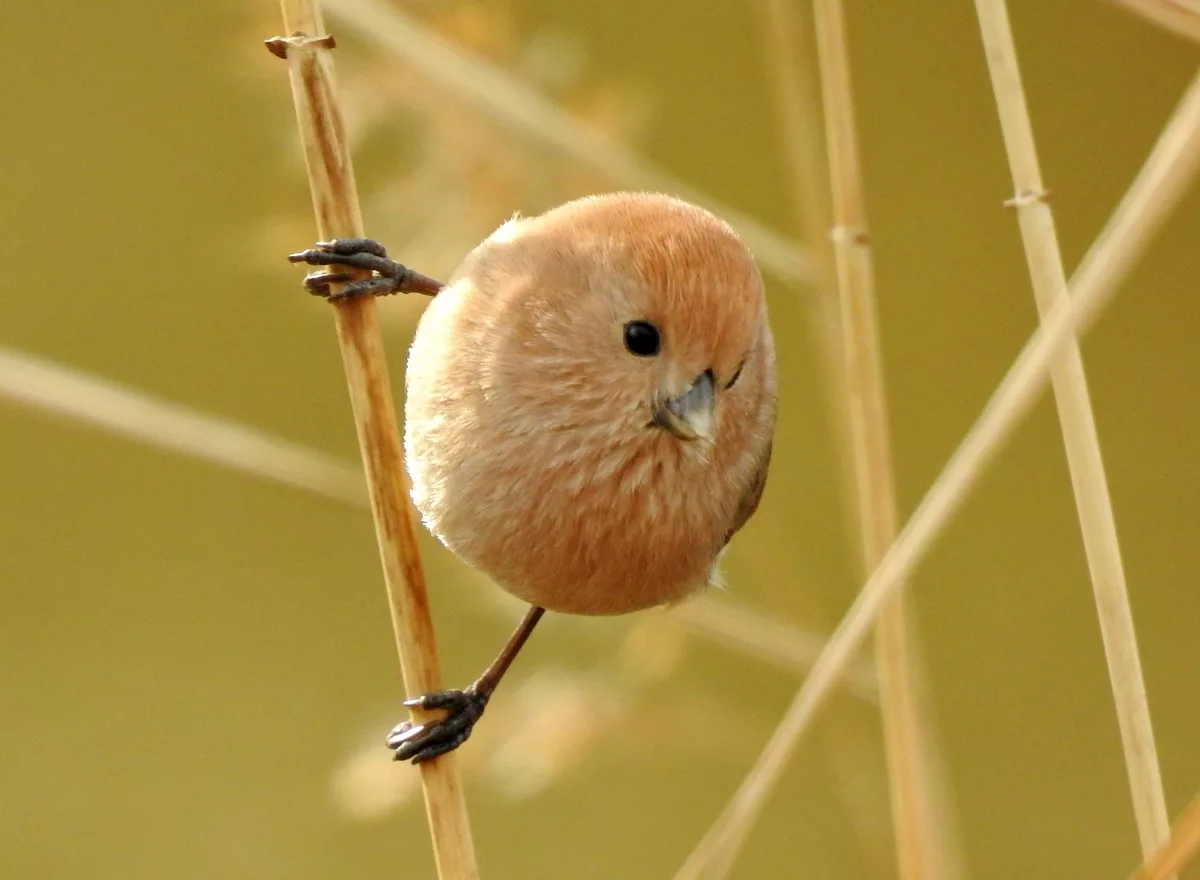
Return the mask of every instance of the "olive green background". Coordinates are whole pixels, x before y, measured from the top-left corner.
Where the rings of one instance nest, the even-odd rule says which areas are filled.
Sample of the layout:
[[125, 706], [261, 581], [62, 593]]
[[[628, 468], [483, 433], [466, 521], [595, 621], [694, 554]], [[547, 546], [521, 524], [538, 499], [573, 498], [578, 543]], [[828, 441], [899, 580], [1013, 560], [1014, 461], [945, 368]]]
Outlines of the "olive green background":
[[[0, 877], [291, 878], [433, 876], [420, 798], [388, 807], [416, 771], [387, 763], [380, 740], [403, 698], [369, 519], [366, 513], [0, 403]], [[4, 242], [0, 342], [352, 459], [356, 452], [330, 316], [282, 257], [314, 236], [284, 69], [259, 43], [281, 30], [274, 4], [16, 1], [4, 7], [0, 102], [0, 221]], [[946, 773], [969, 877], [1124, 878], [1139, 855], [1089, 584], [1052, 402], [1045, 399], [990, 471], [912, 582]], [[659, 612], [623, 619], [546, 621], [463, 755], [474, 831], [484, 877], [658, 878], [670, 876], [727, 800], [797, 687], [798, 677], [684, 634]], [[1012, 192], [971, 3], [850, 3], [850, 32], [901, 512], [911, 511], [1035, 325], [1035, 314], [1013, 214], [1000, 206]], [[1192, 192], [1083, 346], [1131, 585], [1170, 810], [1176, 815], [1200, 788], [1200, 540], [1200, 349], [1197, 345], [1200, 196]], [[763, 54], [758, 4], [644, 0], [581, 4], [515, 0], [486, 13], [508, 24], [506, 66], [548, 33], [583, 59], [574, 94], [635, 95], [634, 146], [685, 181], [789, 234], [797, 226]], [[1200, 49], [1092, 0], [1019, 0], [1012, 11], [1035, 127], [1069, 268], [1077, 262], [1129, 183], [1200, 59]], [[763, 508], [726, 556], [730, 596], [817, 631], [832, 629], [861, 578], [846, 519], [841, 466], [805, 292], [768, 278], [784, 384], [775, 460]], [[734, 877], [890, 877], [882, 762], [874, 712], [842, 696], [803, 744], [734, 871]], [[417, 75], [393, 90], [366, 42], [341, 41], [352, 114], [377, 114], [358, 161], [369, 231], [386, 240], [431, 204], [382, 204], [388, 183], [428, 160], [429, 89]], [[605, 186], [530, 138], [472, 122], [473, 112], [444, 98], [464, 150], [507, 157], [473, 183], [470, 207], [490, 224]], [[447, 681], [464, 684], [488, 661], [521, 611], [429, 539], [424, 546]], [[397, 385], [419, 302], [383, 302]], [[406, 109], [406, 93], [426, 99], [421, 116]], [[453, 4], [418, 8], [440, 19]], [[524, 717], [541, 733], [523, 741]], [[430, 275], [453, 267], [431, 257]]]

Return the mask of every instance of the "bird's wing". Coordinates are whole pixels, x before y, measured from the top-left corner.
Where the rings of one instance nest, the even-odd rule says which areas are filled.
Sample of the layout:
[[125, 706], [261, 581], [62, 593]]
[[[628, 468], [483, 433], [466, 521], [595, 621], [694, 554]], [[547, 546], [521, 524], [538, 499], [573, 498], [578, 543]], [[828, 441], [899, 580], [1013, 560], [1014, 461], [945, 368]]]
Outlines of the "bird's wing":
[[721, 543], [723, 548], [752, 516], [758, 507], [765, 487], [772, 450], [772, 445], [769, 440], [759, 460], [752, 482], [742, 497], [735, 512], [733, 522]]

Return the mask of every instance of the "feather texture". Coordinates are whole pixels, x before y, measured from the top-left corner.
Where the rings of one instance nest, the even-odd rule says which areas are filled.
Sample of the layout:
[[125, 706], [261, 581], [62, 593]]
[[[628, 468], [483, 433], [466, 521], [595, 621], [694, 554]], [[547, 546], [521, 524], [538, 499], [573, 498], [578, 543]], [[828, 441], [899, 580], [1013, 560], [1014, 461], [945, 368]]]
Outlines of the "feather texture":
[[[698, 207], [659, 194], [619, 193], [573, 201], [538, 217], [512, 220], [472, 251], [422, 317], [408, 360], [405, 451], [415, 502], [430, 530], [454, 552], [489, 575], [515, 596], [552, 610], [588, 614], [621, 613], [677, 600], [708, 583], [717, 554], [756, 509], [765, 481], [776, 407], [776, 365], [761, 276], [747, 248], [729, 226]], [[707, 373], [716, 389], [711, 435], [688, 441], [655, 423], [656, 409], [682, 396]], [[624, 346], [624, 327], [631, 321], [646, 321], [658, 330], [662, 346], [654, 356], [636, 356]]]

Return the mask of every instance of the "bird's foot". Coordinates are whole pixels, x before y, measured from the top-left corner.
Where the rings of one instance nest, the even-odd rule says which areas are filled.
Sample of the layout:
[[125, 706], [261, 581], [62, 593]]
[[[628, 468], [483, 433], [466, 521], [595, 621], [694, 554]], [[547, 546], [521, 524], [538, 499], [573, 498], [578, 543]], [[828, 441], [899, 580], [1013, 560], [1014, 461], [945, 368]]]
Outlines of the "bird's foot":
[[387, 746], [395, 751], [395, 760], [410, 760], [415, 765], [454, 750], [468, 739], [475, 724], [483, 713], [490, 695], [469, 687], [464, 690], [448, 690], [421, 696], [404, 702], [407, 707], [431, 710], [444, 710], [448, 713], [440, 720], [420, 725], [408, 720], [396, 726], [387, 737]]
[[[330, 265], [360, 269], [375, 273], [362, 280], [347, 272], [312, 272], [305, 278], [304, 285], [309, 292], [332, 301], [412, 292], [434, 295], [442, 288], [439, 283], [388, 258], [384, 247], [374, 240], [362, 238], [349, 238], [317, 243], [317, 247], [288, 255], [291, 262], [322, 266]], [[344, 283], [344, 287], [334, 293], [331, 289], [331, 284]]]

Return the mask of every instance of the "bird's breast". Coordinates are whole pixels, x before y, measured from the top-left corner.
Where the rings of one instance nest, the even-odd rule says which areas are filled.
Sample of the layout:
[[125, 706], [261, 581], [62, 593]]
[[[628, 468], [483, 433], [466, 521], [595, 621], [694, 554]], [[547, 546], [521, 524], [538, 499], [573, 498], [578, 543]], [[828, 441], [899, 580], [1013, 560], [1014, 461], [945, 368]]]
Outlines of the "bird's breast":
[[[731, 506], [705, 477], [703, 460], [692, 460], [680, 450], [624, 444], [588, 444], [552, 431], [451, 443], [444, 434], [448, 424], [442, 419], [439, 429], [410, 440], [408, 451], [416, 501], [428, 525], [448, 547], [521, 599], [557, 611], [586, 614], [617, 614], [672, 602], [707, 584]], [[456, 450], [454, 458], [443, 454], [448, 447]], [[677, 447], [682, 441], [664, 437]]]

